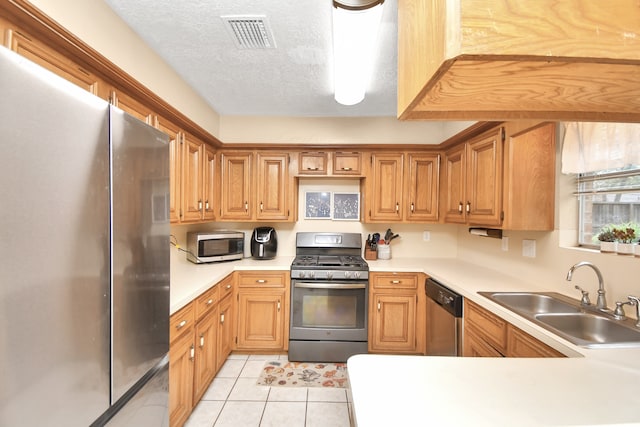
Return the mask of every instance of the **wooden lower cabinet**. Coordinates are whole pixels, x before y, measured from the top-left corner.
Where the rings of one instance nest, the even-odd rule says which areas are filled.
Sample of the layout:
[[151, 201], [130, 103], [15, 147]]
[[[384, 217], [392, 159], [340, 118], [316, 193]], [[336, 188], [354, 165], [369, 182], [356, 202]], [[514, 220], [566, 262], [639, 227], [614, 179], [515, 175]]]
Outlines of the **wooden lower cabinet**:
[[170, 317], [170, 325], [169, 410], [171, 427], [180, 427], [186, 422], [192, 410], [199, 401], [231, 351], [233, 340], [233, 274], [231, 274]]
[[289, 296], [289, 272], [272, 272], [238, 272], [238, 290], [237, 294], [238, 320], [236, 349], [246, 351], [284, 351], [288, 350]]
[[465, 300], [463, 357], [472, 357], [565, 357], [563, 354], [538, 340], [492, 313], [469, 300]]
[[368, 350], [372, 353], [424, 354], [425, 320], [424, 281], [426, 275], [419, 273], [370, 273], [369, 309], [369, 340]]

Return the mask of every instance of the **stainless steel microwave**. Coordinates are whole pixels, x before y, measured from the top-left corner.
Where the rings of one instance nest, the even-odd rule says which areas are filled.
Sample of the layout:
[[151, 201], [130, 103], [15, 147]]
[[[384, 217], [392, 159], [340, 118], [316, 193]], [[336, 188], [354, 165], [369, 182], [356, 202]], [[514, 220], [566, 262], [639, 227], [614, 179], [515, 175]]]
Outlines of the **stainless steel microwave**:
[[209, 232], [187, 232], [187, 259], [195, 264], [203, 263], [234, 260], [238, 260], [244, 258], [244, 232], [224, 230], [218, 230]]

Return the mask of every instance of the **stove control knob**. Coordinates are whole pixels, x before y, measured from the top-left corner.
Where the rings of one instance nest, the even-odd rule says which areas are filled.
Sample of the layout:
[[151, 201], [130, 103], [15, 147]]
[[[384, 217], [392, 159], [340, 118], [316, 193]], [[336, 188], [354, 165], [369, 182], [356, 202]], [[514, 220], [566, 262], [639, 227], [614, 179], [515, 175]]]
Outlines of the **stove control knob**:
[[333, 272], [327, 272], [327, 279], [332, 279], [333, 275]]
[[352, 272], [348, 271], [345, 271], [344, 274], [344, 278], [346, 279], [350, 277]]
[[309, 278], [313, 278], [315, 275], [316, 274], [312, 271], [310, 271], [309, 273], [308, 271], [308, 276]]
[[361, 272], [357, 271], [355, 272], [354, 273], [354, 277], [355, 279], [359, 279], [361, 276]]
[[304, 278], [306, 276], [306, 272], [304, 271], [300, 271], [298, 274], [299, 278]]

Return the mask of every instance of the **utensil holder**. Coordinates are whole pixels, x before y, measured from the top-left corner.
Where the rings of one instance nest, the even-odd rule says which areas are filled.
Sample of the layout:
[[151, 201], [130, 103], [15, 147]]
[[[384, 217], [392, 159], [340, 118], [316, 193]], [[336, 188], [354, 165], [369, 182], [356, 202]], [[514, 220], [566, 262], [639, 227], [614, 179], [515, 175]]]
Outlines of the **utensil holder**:
[[377, 247], [377, 255], [378, 259], [384, 259], [382, 260], [391, 259], [391, 248], [389, 244], [378, 244]]

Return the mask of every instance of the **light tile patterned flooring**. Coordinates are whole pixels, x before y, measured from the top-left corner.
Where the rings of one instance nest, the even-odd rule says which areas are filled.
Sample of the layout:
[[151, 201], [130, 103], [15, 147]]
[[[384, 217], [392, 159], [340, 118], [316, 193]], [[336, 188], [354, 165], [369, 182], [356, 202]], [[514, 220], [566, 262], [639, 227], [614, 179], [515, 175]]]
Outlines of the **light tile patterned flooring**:
[[264, 365], [267, 360], [287, 360], [287, 355], [255, 355], [231, 354], [184, 426], [189, 427], [260, 427], [272, 426], [303, 427], [352, 427], [350, 403], [350, 390], [318, 387], [280, 387], [258, 386], [256, 382]]

